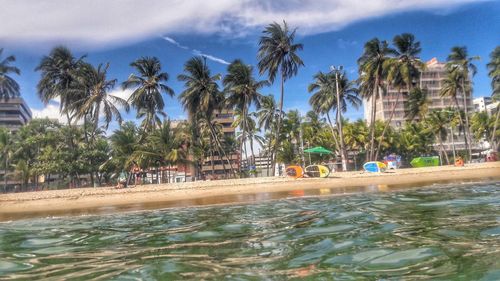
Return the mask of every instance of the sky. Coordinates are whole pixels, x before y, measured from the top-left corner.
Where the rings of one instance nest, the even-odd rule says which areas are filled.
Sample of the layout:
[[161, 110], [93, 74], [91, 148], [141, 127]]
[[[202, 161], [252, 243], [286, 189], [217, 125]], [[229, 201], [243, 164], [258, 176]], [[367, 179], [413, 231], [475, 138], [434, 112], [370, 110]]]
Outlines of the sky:
[[[118, 79], [118, 84], [112, 91], [113, 95], [127, 98], [131, 92], [122, 90], [120, 84], [134, 71], [129, 63], [143, 56], [156, 56], [161, 60], [163, 70], [171, 76], [167, 84], [177, 93], [173, 99], [165, 95], [165, 111], [171, 119], [184, 119], [186, 115], [177, 99], [183, 88], [183, 84], [177, 81], [177, 77], [183, 70], [184, 63], [193, 56], [205, 55], [213, 73], [225, 74], [228, 63], [236, 59], [241, 59], [248, 64], [256, 65], [259, 36], [266, 25], [274, 21], [279, 22], [286, 20], [290, 26], [297, 28], [296, 42], [304, 44], [304, 49], [299, 53], [305, 64], [298, 74], [285, 83], [285, 110], [298, 109], [303, 115], [309, 110], [307, 86], [313, 81], [312, 76], [319, 71], [327, 72], [332, 65], [345, 67], [350, 79], [357, 79], [357, 59], [362, 53], [364, 42], [376, 37], [390, 42], [395, 35], [405, 32], [413, 33], [422, 45], [421, 59], [427, 61], [434, 57], [444, 62], [452, 46], [466, 45], [470, 54], [482, 57], [476, 64], [479, 70], [474, 78], [474, 97], [492, 95], [486, 68], [491, 51], [500, 44], [500, 1], [458, 0], [243, 0], [188, 0], [184, 1], [164, 0], [50, 0], [31, 1], [27, 0], [0, 0], [0, 48], [4, 48], [4, 55], [14, 55], [17, 59], [15, 64], [21, 71], [21, 76], [13, 76], [21, 87], [21, 94], [30, 107], [35, 117], [61, 118], [57, 100], [44, 105], [37, 96], [36, 85], [40, 77], [39, 73], [34, 71], [41, 58], [49, 53], [54, 46], [64, 45], [70, 48], [76, 56], [86, 55], [86, 60], [96, 66], [101, 63], [110, 63], [108, 74], [110, 79]], [[345, 116], [351, 120], [363, 117], [363, 107], [359, 109], [349, 108]], [[260, 93], [279, 95], [279, 82], [264, 89]], [[139, 122], [135, 117], [135, 112], [124, 113], [124, 119]], [[115, 121], [109, 130], [118, 127]]]

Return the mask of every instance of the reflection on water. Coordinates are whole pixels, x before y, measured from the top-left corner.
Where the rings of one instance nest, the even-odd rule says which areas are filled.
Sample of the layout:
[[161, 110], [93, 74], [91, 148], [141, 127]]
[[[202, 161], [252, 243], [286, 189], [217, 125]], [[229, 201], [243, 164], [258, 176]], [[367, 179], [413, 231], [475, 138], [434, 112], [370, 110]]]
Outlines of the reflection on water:
[[[500, 182], [478, 184], [456, 184], [447, 188], [429, 188], [390, 192], [354, 194], [350, 196], [334, 196], [310, 197], [308, 191], [294, 191], [295, 199], [282, 199], [255, 204], [170, 209], [129, 213], [62, 218], [49, 218], [0, 223], [0, 279], [24, 280], [59, 279], [63, 276], [72, 280], [201, 280], [256, 280], [265, 279], [282, 280], [294, 278], [311, 280], [414, 279], [500, 280]], [[320, 189], [317, 194], [330, 194], [333, 190]], [[385, 190], [387, 186], [374, 186], [369, 188]]]
[[[271, 191], [258, 193], [240, 194], [217, 196], [161, 202], [154, 202], [101, 207], [85, 208], [81, 209], [77, 208], [66, 210], [53, 210], [32, 212], [12, 213], [0, 213], [0, 222], [19, 219], [42, 217], [67, 216], [79, 216], [95, 214], [106, 214], [127, 211], [149, 210], [171, 208], [175, 208], [189, 206], [195, 206], [223, 204], [233, 204], [252, 203], [296, 197], [311, 196], [331, 196], [350, 195], [359, 193], [376, 192], [387, 192], [404, 190], [427, 186], [440, 186], [445, 187], [450, 184], [457, 184], [453, 181], [444, 180], [431, 185], [423, 183], [417, 184], [403, 184], [389, 185], [383, 184], [363, 186], [356, 186], [297, 190], [276, 192]], [[494, 181], [499, 180], [494, 178], [490, 178], [483, 181]]]

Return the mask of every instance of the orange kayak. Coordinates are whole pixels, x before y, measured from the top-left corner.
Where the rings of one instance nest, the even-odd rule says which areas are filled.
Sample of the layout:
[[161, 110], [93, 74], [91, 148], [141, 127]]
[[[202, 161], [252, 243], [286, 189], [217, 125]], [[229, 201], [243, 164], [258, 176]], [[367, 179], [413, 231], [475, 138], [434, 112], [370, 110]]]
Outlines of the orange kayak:
[[301, 166], [288, 166], [285, 170], [287, 176], [295, 178], [299, 178], [303, 177], [304, 172]]

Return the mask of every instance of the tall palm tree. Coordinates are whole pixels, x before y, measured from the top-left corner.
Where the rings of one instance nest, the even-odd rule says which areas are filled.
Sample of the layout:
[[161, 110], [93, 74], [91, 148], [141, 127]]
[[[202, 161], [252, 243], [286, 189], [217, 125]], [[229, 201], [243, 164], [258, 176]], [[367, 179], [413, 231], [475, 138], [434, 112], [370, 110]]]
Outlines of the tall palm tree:
[[162, 95], [164, 93], [170, 96], [174, 96], [174, 91], [164, 83], [168, 81], [169, 77], [168, 73], [162, 72], [160, 60], [155, 57], [142, 57], [131, 63], [131, 66], [136, 70], [138, 74], [131, 74], [128, 79], [124, 82], [122, 84], [123, 89], [132, 89], [134, 90], [127, 102], [131, 104], [137, 111], [138, 118], [145, 117], [145, 122], [142, 123], [142, 127], [143, 133], [149, 133], [160, 125], [161, 121], [158, 115], [165, 116], [163, 109], [165, 104]]
[[471, 157], [472, 151], [472, 140], [470, 130], [468, 106], [467, 99], [472, 97], [472, 84], [471, 82], [474, 75], [476, 74], [477, 70], [476, 66], [473, 63], [474, 60], [479, 60], [479, 56], [469, 56], [466, 46], [456, 46], [451, 49], [451, 53], [448, 55], [447, 59], [448, 63], [447, 64], [449, 68], [455, 68], [455, 71], [462, 71], [461, 79], [462, 89], [463, 108], [465, 115], [465, 133], [468, 139], [468, 145], [469, 157]]
[[58, 98], [60, 100], [60, 112], [66, 115], [70, 127], [73, 119], [74, 109], [71, 105], [77, 101], [82, 99], [81, 91], [75, 91], [76, 87], [76, 76], [83, 64], [83, 57], [79, 58], [80, 59], [75, 58], [69, 49], [62, 46], [53, 48], [48, 56], [44, 56], [35, 70], [41, 72], [41, 78], [37, 85], [38, 94], [43, 103], [47, 105], [50, 100]]
[[[290, 30], [286, 22], [284, 20], [282, 25], [274, 22], [265, 28], [259, 42], [258, 59], [258, 65], [260, 76], [267, 72], [270, 83], [274, 83], [276, 77], [279, 73], [281, 81], [281, 91], [279, 105], [279, 111], [283, 112], [284, 94], [284, 84], [286, 80], [296, 75], [300, 66], [304, 66], [302, 59], [298, 56], [297, 52], [303, 49], [303, 45], [294, 43], [295, 37], [296, 29]], [[277, 119], [276, 136], [277, 141], [280, 132], [282, 117], [280, 114]], [[274, 170], [276, 162], [274, 158], [272, 160], [272, 169]], [[276, 141], [274, 148], [276, 152], [278, 143]]]
[[77, 80], [81, 85], [80, 89], [84, 90], [83, 98], [72, 105], [76, 114], [76, 118], [88, 118], [93, 124], [93, 133], [97, 130], [101, 113], [104, 114], [104, 128], [107, 129], [114, 116], [120, 125], [122, 121], [121, 113], [118, 108], [123, 107], [128, 113], [129, 107], [127, 101], [119, 97], [109, 94], [109, 91], [113, 89], [117, 79], [107, 80], [107, 71], [109, 67], [109, 63], [104, 66], [101, 64], [96, 68], [89, 64], [85, 64], [81, 69], [77, 76]]
[[[276, 132], [277, 120], [283, 116], [283, 111], [278, 109], [275, 99], [273, 95], [269, 95], [261, 97], [261, 105], [260, 109], [256, 113], [257, 117], [257, 121], [258, 127], [266, 131], [270, 130], [270, 133], [265, 135], [265, 139], [268, 140], [267, 145], [263, 146], [266, 152], [265, 153], [269, 158], [272, 162], [275, 156], [275, 152], [274, 149], [277, 137]], [[268, 170], [268, 177], [269, 175], [269, 168]], [[273, 170], [274, 174], [274, 168]]]
[[445, 156], [446, 161], [448, 165], [450, 164], [448, 156], [443, 144], [444, 141], [446, 141], [448, 134], [448, 128], [450, 121], [449, 116], [446, 111], [432, 111], [429, 115], [425, 122], [426, 126], [425, 131], [433, 134], [439, 143], [440, 150], [440, 154]]
[[9, 74], [13, 73], [19, 75], [20, 75], [20, 70], [16, 67], [11, 65], [11, 63], [15, 62], [15, 58], [13, 55], [9, 56], [4, 59], [2, 59], [3, 48], [0, 48], [0, 99], [6, 99], [18, 97], [20, 96], [20, 88], [18, 84]]
[[183, 92], [178, 96], [183, 107], [187, 111], [192, 122], [196, 123], [200, 120], [205, 120], [212, 136], [218, 149], [219, 155], [224, 157], [230, 166], [233, 174], [237, 176], [232, 163], [222, 147], [222, 143], [217, 134], [216, 130], [211, 121], [216, 110], [221, 110], [224, 100], [223, 93], [219, 91], [219, 87], [217, 81], [221, 79], [221, 75], [219, 74], [212, 76], [210, 70], [206, 64], [206, 61], [200, 57], [193, 57], [185, 63], [184, 70], [185, 74], [178, 75], [178, 80], [184, 82], [185, 88]]
[[[322, 72], [317, 73], [314, 77], [315, 81], [308, 86], [308, 91], [313, 94], [310, 99], [309, 102], [315, 111], [326, 115], [329, 121], [331, 129], [344, 164], [347, 160], [347, 153], [344, 146], [344, 142], [342, 126], [342, 113], [347, 111], [347, 103], [356, 108], [358, 108], [362, 102], [358, 95], [359, 91], [355, 86], [355, 82], [348, 79], [345, 72], [339, 70], [335, 70], [326, 74]], [[337, 133], [334, 132], [329, 113], [331, 111], [336, 111], [336, 123]], [[338, 134], [338, 140], [334, 137]], [[345, 164], [342, 169], [346, 169]]]
[[389, 47], [387, 41], [381, 41], [377, 38], [375, 38], [365, 43], [363, 53], [358, 60], [360, 78], [359, 79], [361, 92], [364, 98], [365, 98], [372, 103], [371, 111], [370, 130], [370, 151], [367, 157], [370, 161], [374, 159], [375, 139], [376, 99], [381, 98], [381, 94], [384, 86], [383, 83], [386, 73], [385, 69], [386, 61], [393, 52]]
[[499, 106], [497, 106], [495, 120], [493, 129], [492, 136], [490, 143], [492, 148], [498, 149], [498, 142], [495, 137], [499, 121], [500, 111], [500, 46], [497, 46], [490, 55], [490, 61], [487, 65], [488, 71], [489, 69], [488, 76], [492, 79], [491, 84], [493, 90], [492, 95], [492, 99], [494, 102], [498, 102]]
[[334, 109], [337, 103], [335, 79], [336, 79], [332, 73], [323, 73], [321, 71], [314, 75], [314, 82], [308, 86], [308, 91], [314, 94], [309, 98], [309, 103], [313, 109], [315, 113], [326, 115], [334, 140], [336, 149], [340, 155], [340, 147], [338, 137], [330, 117], [330, 111]]
[[[382, 132], [381, 139], [383, 140], [386, 130], [393, 118], [401, 96], [401, 92], [403, 88], [406, 88], [406, 94], [408, 95], [418, 80], [421, 70], [424, 70], [425, 65], [418, 57], [421, 51], [420, 42], [416, 40], [414, 35], [409, 33], [404, 33], [400, 35], [396, 35], [393, 39], [393, 44], [395, 48], [389, 51], [395, 56], [386, 60], [384, 67], [387, 72], [386, 81], [395, 88], [397, 89], [397, 96], [392, 108], [391, 112]], [[376, 160], [378, 157], [381, 142], [379, 142], [375, 155]]]
[[241, 60], [236, 60], [228, 66], [228, 74], [223, 78], [224, 91], [226, 94], [226, 101], [229, 107], [238, 110], [243, 118], [239, 124], [241, 125], [242, 135], [240, 143], [240, 154], [242, 151], [243, 147], [247, 140], [248, 128], [248, 124], [249, 108], [255, 104], [257, 111], [260, 106], [260, 99], [262, 95], [258, 92], [262, 87], [270, 85], [268, 81], [256, 81], [253, 75], [253, 67], [249, 65], [245, 65]]
[[447, 73], [446, 77], [442, 81], [442, 86], [440, 91], [440, 95], [450, 97], [453, 101], [455, 105], [455, 110], [457, 114], [460, 126], [464, 131], [464, 138], [467, 149], [469, 153], [469, 158], [471, 154], [470, 141], [469, 136], [466, 131], [466, 124], [464, 121], [465, 118], [460, 113], [461, 109], [458, 100], [458, 95], [465, 92], [464, 86], [466, 86], [463, 82], [462, 84], [464, 72], [455, 67], [447, 67]]

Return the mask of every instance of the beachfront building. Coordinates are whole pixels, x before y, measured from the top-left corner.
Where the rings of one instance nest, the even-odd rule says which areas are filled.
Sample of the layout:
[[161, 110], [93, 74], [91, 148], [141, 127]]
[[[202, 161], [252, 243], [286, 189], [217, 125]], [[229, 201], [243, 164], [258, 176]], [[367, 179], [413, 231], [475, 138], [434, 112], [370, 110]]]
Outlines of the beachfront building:
[[271, 159], [269, 155], [265, 155], [265, 154], [260, 152], [254, 156], [249, 156], [248, 159], [243, 159], [242, 162], [242, 166], [244, 170], [254, 170], [257, 176], [267, 176], [271, 175], [270, 171], [271, 167]]
[[[443, 86], [443, 81], [447, 75], [446, 70], [446, 63], [439, 62], [435, 57], [426, 63], [426, 69], [421, 72], [420, 78], [416, 85], [423, 89], [427, 89], [428, 93], [429, 105], [428, 107], [429, 111], [444, 109], [450, 107], [455, 107], [455, 103], [451, 97], [442, 97], [440, 94], [441, 87]], [[395, 128], [401, 128], [407, 119], [405, 116], [405, 103], [408, 99], [408, 93], [407, 89], [397, 89], [388, 84], [387, 91], [381, 99], [376, 99], [376, 120], [386, 121], [390, 119], [391, 114], [394, 108], [393, 117], [390, 124]], [[365, 119], [369, 123], [372, 110], [371, 101], [364, 100]], [[474, 112], [474, 106], [470, 97], [467, 97], [466, 101], [469, 112]], [[463, 94], [459, 93], [457, 97], [460, 106], [463, 107]]]
[[0, 100], [0, 127], [5, 127], [11, 131], [16, 132], [21, 127], [28, 123], [32, 118], [32, 113], [29, 107], [23, 99], [19, 97], [20, 98], [14, 98], [4, 99]]
[[[234, 170], [238, 171], [240, 167], [240, 152], [235, 148], [233, 151], [226, 150], [226, 154], [227, 158], [215, 152], [213, 156], [207, 154], [202, 165], [201, 171], [205, 178], [210, 179], [219, 179], [229, 177], [231, 176], [231, 166]], [[221, 127], [225, 139], [235, 139], [236, 135], [236, 129], [232, 125], [234, 121], [234, 113], [230, 110], [223, 110], [214, 112], [214, 122]]]
[[477, 112], [482, 112], [486, 111], [486, 106], [492, 103], [491, 97], [483, 96], [485, 97], [481, 97], [473, 99], [474, 111]]
[[[416, 85], [423, 89], [427, 89], [429, 102], [428, 111], [438, 110], [456, 107], [454, 100], [450, 97], [442, 97], [440, 93], [446, 74], [446, 63], [440, 62], [435, 58], [430, 59], [432, 60], [427, 61], [425, 70], [421, 72], [420, 79], [416, 81]], [[399, 90], [389, 85], [387, 85], [387, 91], [382, 98], [376, 100], [376, 120], [388, 121], [394, 108], [394, 114], [390, 125], [397, 129], [402, 127], [407, 120], [405, 116], [405, 103], [408, 99], [408, 91], [404, 89]], [[459, 134], [457, 129], [453, 133], [453, 140], [451, 140], [451, 131], [450, 138], [444, 145], [446, 150], [451, 151], [454, 144], [456, 150], [466, 149], [463, 135]], [[371, 101], [364, 99], [365, 119], [369, 123], [372, 110]], [[474, 106], [471, 97], [466, 97], [466, 103], [470, 113], [474, 112]], [[458, 93], [457, 98], [460, 107], [463, 108], [463, 93]], [[401, 92], [398, 99], [398, 91]], [[418, 116], [414, 119], [418, 121]]]
[[494, 115], [498, 109], [499, 103], [500, 102], [493, 102], [491, 98], [491, 97], [486, 96], [484, 97], [480, 97], [473, 100], [473, 101], [475, 112], [486, 112], [490, 116]]

